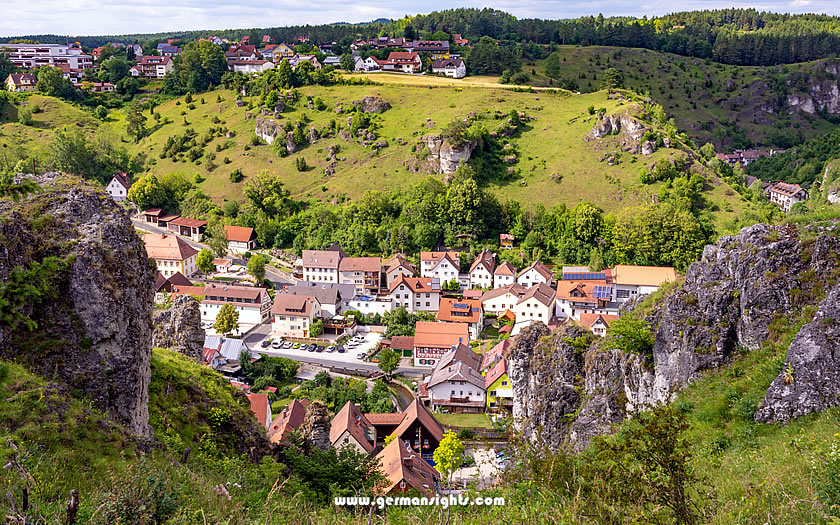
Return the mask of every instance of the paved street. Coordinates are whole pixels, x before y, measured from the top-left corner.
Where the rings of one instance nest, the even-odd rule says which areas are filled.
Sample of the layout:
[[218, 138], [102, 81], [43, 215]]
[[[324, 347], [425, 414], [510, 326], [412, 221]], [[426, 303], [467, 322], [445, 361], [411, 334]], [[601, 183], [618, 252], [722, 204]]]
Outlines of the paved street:
[[[287, 273], [266, 265], [266, 278], [270, 281], [277, 287], [298, 282], [298, 280]], [[144, 220], [132, 217], [132, 222], [135, 227], [142, 230], [154, 233], [167, 233], [172, 234], [173, 232], [167, 230], [145, 222]], [[209, 249], [209, 247], [201, 243], [193, 241], [185, 237], [180, 237], [191, 246], [199, 250], [204, 249]], [[234, 261], [235, 263], [244, 265], [246, 261], [233, 256], [227, 256], [224, 258]]]

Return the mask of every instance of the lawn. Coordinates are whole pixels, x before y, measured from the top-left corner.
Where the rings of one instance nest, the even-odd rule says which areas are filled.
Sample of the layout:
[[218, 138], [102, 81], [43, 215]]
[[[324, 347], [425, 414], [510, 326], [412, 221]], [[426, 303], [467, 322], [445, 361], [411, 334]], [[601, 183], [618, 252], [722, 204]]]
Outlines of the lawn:
[[488, 416], [484, 413], [478, 414], [450, 414], [434, 413], [434, 417], [444, 426], [450, 426], [454, 428], [460, 427], [481, 428], [491, 429], [493, 428]]

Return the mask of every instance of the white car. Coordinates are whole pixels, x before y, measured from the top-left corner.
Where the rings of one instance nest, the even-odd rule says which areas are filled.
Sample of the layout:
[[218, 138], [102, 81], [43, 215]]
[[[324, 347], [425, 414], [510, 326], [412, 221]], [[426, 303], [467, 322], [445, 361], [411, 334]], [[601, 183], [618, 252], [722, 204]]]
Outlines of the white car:
[[283, 343], [282, 341], [278, 340], [274, 341], [273, 341], [271, 345], [273, 349], [280, 349]]
[[360, 360], [364, 359], [366, 357], [366, 353], [361, 352], [357, 354], [356, 358]]
[[335, 345], [331, 345], [326, 348], [327, 353], [328, 352], [331, 353], [335, 351], [336, 350], [336, 346]]

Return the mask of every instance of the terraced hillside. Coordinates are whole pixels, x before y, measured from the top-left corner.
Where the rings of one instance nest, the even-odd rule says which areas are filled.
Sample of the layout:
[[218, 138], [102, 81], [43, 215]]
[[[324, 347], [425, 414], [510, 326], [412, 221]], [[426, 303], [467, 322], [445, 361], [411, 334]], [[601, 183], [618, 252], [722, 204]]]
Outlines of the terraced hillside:
[[840, 94], [837, 90], [838, 61], [832, 59], [775, 67], [725, 65], [707, 60], [641, 49], [598, 46], [558, 46], [556, 52], [559, 57], [559, 79], [553, 80], [546, 75], [547, 58], [524, 68], [536, 86], [558, 85], [567, 82], [574, 82], [582, 93], [599, 90], [604, 71], [612, 66], [622, 73], [625, 87], [650, 96], [674, 116], [678, 128], [700, 144], [711, 140], [719, 148], [747, 147], [751, 144], [786, 148], [831, 129], [833, 120], [840, 112]]

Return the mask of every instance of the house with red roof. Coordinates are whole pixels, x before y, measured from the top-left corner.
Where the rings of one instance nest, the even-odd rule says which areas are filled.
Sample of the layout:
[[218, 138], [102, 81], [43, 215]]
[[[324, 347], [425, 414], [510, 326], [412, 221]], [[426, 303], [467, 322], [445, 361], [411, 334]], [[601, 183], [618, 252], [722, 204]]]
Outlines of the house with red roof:
[[484, 318], [481, 299], [471, 299], [441, 298], [440, 305], [437, 316], [438, 321], [449, 323], [464, 323], [468, 328], [471, 339], [477, 339], [483, 328], [483, 322]]
[[502, 357], [489, 370], [485, 372], [484, 380], [485, 384], [487, 409], [491, 410], [503, 408], [512, 409], [513, 401], [513, 391], [511, 382], [508, 373], [508, 362], [506, 357]]
[[34, 74], [28, 73], [10, 73], [5, 82], [7, 91], [14, 92], [22, 92], [35, 91], [36, 89], [37, 80]]
[[511, 285], [516, 282], [517, 268], [507, 261], [504, 261], [496, 267], [493, 273], [493, 288], [499, 288]]
[[383, 71], [397, 71], [405, 73], [417, 73], [422, 72], [423, 66], [421, 58], [417, 52], [390, 52], [386, 60], [381, 67]]
[[224, 225], [224, 229], [228, 243], [228, 250], [233, 253], [244, 253], [256, 248], [256, 235], [253, 229], [254, 228], [228, 225]]
[[196, 260], [198, 250], [191, 246], [182, 238], [169, 234], [148, 233], [143, 235], [143, 239], [147, 253], [148, 258], [154, 260], [158, 271], [167, 279], [177, 272], [188, 277], [196, 273], [197, 269]]
[[316, 298], [312, 296], [281, 293], [275, 296], [273, 305], [271, 309], [272, 321], [272, 334], [278, 336], [303, 338], [310, 337], [311, 324], [320, 316], [321, 312], [320, 304]]
[[496, 255], [492, 252], [488, 250], [483, 250], [476, 258], [472, 264], [469, 271], [469, 284], [470, 288], [488, 289], [493, 287], [494, 281], [494, 273], [496, 265]]
[[474, 413], [483, 412], [485, 407], [485, 381], [479, 372], [481, 358], [477, 353], [473, 352], [467, 344], [460, 344], [441, 357], [431, 374], [424, 382], [421, 391], [421, 397], [428, 398], [429, 406], [433, 409], [446, 409], [453, 412], [461, 412]]
[[410, 313], [415, 313], [419, 311], [425, 311], [434, 312], [438, 311], [440, 306], [441, 284], [439, 279], [432, 277], [407, 277], [399, 273], [397, 278], [390, 284], [389, 293], [393, 308], [403, 307]]
[[419, 457], [414, 450], [399, 439], [395, 439], [378, 453], [376, 458], [386, 479], [386, 484], [383, 489], [385, 495], [400, 495], [412, 490], [428, 497], [432, 496], [437, 492], [440, 476], [439, 472], [426, 461]]
[[339, 284], [350, 284], [354, 285], [357, 295], [363, 295], [374, 296], [378, 293], [381, 283], [382, 263], [380, 257], [344, 257], [339, 261], [338, 276], [338, 280]]
[[288, 439], [291, 433], [301, 427], [306, 419], [306, 415], [310, 402], [304, 399], [293, 399], [270, 424], [268, 428], [268, 438], [273, 443], [278, 444]]
[[262, 393], [248, 393], [246, 395], [249, 401], [251, 409], [258, 421], [265, 429], [269, 429], [272, 421], [271, 403], [270, 405], [268, 394]]
[[607, 335], [610, 324], [615, 320], [619, 319], [619, 315], [613, 315], [590, 313], [581, 314], [578, 322], [584, 327], [592, 332], [596, 335], [603, 337]]
[[550, 269], [542, 263], [538, 261], [535, 261], [517, 274], [516, 282], [520, 285], [526, 288], [542, 283], [544, 283], [550, 286], [553, 280], [553, 275]]
[[232, 333], [239, 335], [245, 333], [252, 328], [269, 320], [272, 304], [271, 299], [265, 288], [248, 286], [237, 286], [214, 282], [205, 285], [203, 293], [204, 298], [201, 302], [201, 318], [204, 323], [213, 324], [222, 306], [229, 304], [233, 306], [239, 315], [239, 328]]

